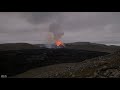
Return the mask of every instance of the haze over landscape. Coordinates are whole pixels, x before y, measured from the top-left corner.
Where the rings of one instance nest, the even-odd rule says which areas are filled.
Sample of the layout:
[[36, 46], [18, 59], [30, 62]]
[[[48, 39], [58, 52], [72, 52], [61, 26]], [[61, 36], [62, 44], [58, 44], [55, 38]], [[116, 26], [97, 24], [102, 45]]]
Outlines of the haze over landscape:
[[61, 25], [60, 28], [60, 30], [64, 31], [64, 35], [61, 38], [64, 43], [75, 42], [95, 42], [109, 44], [116, 44], [116, 41], [118, 45], [120, 42], [119, 37], [120, 39], [120, 29], [119, 31], [120, 25], [120, 12], [0, 12], [0, 43], [18, 43], [22, 42], [36, 44], [42, 44], [46, 43], [46, 39], [49, 29], [49, 25], [53, 23], [53, 22], [57, 20]]
[[1, 78], [7, 78], [5, 77], [12, 78], [89, 78], [120, 78], [120, 21], [120, 12], [0, 12], [0, 72]]

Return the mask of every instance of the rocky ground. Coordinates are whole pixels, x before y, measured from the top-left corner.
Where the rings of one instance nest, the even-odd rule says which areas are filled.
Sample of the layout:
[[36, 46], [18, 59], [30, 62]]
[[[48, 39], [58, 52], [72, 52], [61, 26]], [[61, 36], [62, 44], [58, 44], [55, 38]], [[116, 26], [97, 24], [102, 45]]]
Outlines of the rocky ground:
[[120, 51], [117, 51], [117, 52], [104, 56], [97, 57], [92, 59], [90, 59], [77, 63], [67, 63], [54, 65], [38, 68], [30, 70], [21, 74], [17, 75], [13, 77], [10, 78], [120, 78]]
[[9, 77], [26, 78], [116, 78], [120, 77], [120, 50], [120, 46], [109, 46], [101, 44], [98, 44], [86, 42], [76, 42], [78, 43], [74, 43], [66, 44], [66, 47], [62, 49], [48, 49], [44, 47], [39, 47], [39, 45], [33, 45], [25, 43], [20, 43], [12, 44], [14, 43], [5, 44], [1, 44], [0, 47], [0, 75], [8, 75], [8, 79]]
[[96, 57], [101, 56], [108, 54], [110, 54], [105, 52], [90, 51], [84, 50], [68, 49], [64, 48], [56, 49], [49, 49], [45, 48], [43, 49], [34, 49], [18, 50], [12, 50], [4, 51], [0, 51], [0, 74], [2, 75], [7, 74], [9, 76], [15, 75], [21, 73], [25, 72], [25, 71], [33, 68], [46, 66], [51, 65], [63, 63], [72, 63], [84, 61], [84, 60]]

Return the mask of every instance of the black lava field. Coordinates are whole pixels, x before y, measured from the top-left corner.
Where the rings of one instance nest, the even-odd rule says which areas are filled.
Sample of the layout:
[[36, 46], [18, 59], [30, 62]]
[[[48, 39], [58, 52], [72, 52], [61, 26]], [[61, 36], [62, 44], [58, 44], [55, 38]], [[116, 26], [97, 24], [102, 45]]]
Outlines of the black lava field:
[[85, 50], [81, 50], [71, 49], [64, 48], [52, 49], [44, 48], [42, 49], [32, 49], [16, 50], [0, 51], [0, 74], [2, 75], [6, 74], [5, 75], [11, 76], [22, 73], [33, 68], [46, 66], [55, 64], [66, 63], [71, 63], [80, 62], [84, 60], [89, 59], [100, 56], [103, 56], [108, 54], [110, 53], [105, 52], [89, 51]]

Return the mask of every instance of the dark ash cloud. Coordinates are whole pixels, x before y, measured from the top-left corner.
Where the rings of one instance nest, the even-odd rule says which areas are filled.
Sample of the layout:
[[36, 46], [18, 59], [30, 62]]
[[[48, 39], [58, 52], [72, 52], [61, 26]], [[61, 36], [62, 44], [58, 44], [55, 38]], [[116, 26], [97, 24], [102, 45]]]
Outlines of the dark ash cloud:
[[12, 42], [12, 41], [16, 42], [23, 41], [33, 43], [44, 43], [46, 40], [47, 34], [50, 29], [49, 27], [53, 22], [58, 21], [59, 25], [60, 23], [60, 29], [56, 28], [55, 31], [64, 31], [64, 35], [61, 39], [66, 42], [85, 41], [95, 41], [114, 40], [119, 41], [120, 37], [120, 12], [0, 12], [0, 43], [8, 41]]

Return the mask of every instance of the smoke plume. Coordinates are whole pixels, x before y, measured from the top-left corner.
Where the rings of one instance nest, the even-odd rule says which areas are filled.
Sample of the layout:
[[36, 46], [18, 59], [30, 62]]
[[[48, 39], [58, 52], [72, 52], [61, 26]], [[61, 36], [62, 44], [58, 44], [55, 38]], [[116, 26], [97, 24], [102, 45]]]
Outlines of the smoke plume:
[[53, 39], [55, 40], [59, 40], [64, 34], [63, 30], [62, 32], [61, 24], [57, 22], [53, 22], [55, 23], [50, 24], [49, 28], [49, 32], [53, 33]]
[[48, 41], [49, 47], [53, 47], [51, 45], [55, 43], [55, 41], [60, 40], [64, 34], [63, 30], [62, 29], [62, 18], [58, 17], [60, 18], [58, 18], [49, 25], [48, 39]]

